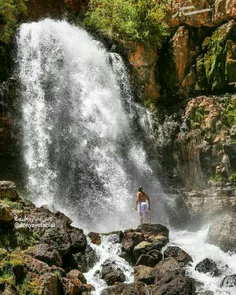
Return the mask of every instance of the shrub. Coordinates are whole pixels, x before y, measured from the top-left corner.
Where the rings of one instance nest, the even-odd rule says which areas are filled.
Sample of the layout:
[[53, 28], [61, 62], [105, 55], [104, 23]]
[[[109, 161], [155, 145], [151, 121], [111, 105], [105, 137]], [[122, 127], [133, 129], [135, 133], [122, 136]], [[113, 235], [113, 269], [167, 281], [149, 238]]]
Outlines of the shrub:
[[157, 46], [160, 44], [162, 37], [167, 36], [167, 26], [165, 22], [165, 0], [161, 1], [163, 3], [158, 3], [158, 1], [150, 0], [90, 0], [90, 8], [85, 17], [85, 25], [92, 30], [114, 40], [134, 41], [140, 43], [145, 43], [152, 46]]
[[18, 17], [22, 14], [26, 14], [27, 10], [25, 3], [28, 0], [0, 0], [0, 41], [7, 44], [10, 40], [14, 33], [14, 31], [17, 25], [18, 19]]

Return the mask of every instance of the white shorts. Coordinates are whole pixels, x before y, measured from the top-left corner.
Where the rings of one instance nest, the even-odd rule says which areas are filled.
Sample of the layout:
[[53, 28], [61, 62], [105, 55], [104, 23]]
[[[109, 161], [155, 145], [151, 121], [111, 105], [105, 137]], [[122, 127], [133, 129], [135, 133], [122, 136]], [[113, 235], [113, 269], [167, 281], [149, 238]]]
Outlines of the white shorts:
[[143, 213], [147, 213], [149, 210], [149, 206], [148, 202], [139, 202], [138, 205], [138, 212], [142, 214]]

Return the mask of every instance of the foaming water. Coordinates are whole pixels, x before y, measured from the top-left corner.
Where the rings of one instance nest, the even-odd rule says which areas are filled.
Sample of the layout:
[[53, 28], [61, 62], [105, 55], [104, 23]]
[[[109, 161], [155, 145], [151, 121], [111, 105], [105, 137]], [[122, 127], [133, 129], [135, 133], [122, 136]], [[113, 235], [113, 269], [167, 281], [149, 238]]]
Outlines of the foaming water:
[[36, 23], [29, 23], [21, 25], [18, 36], [18, 68], [21, 85], [21, 92], [19, 101], [22, 113], [21, 117], [22, 135], [22, 148], [26, 165], [27, 189], [33, 201], [37, 204], [54, 204], [55, 208], [65, 213], [73, 219], [74, 225], [102, 232], [123, 228], [136, 227], [139, 221], [137, 213], [134, 208], [136, 190], [139, 185], [143, 186], [152, 199], [153, 222], [160, 222], [165, 218], [162, 205], [162, 193], [157, 178], [148, 161], [147, 152], [150, 146], [145, 146], [143, 142], [144, 128], [146, 134], [151, 134], [150, 120], [147, 112], [141, 107], [133, 103], [127, 72], [121, 57], [117, 54], [107, 52], [100, 43], [92, 39], [84, 30], [70, 25], [65, 21], [54, 21], [47, 19]]
[[121, 244], [119, 243], [119, 239], [117, 234], [110, 234], [107, 236], [103, 236], [101, 240], [101, 244], [99, 245], [89, 244], [95, 251], [98, 257], [98, 261], [96, 265], [85, 274], [86, 280], [90, 283], [95, 287], [95, 291], [91, 293], [95, 295], [99, 295], [104, 288], [108, 286], [106, 283], [101, 277], [100, 271], [103, 264], [108, 262], [114, 265], [118, 269], [119, 269], [124, 273], [125, 277], [125, 283], [133, 283], [133, 268], [128, 264], [129, 263], [118, 255], [121, 253]]
[[[207, 235], [209, 227], [205, 227], [197, 232], [179, 231], [170, 231], [170, 240], [172, 244], [177, 245], [188, 253], [192, 257], [193, 263], [186, 269], [189, 276], [193, 278], [203, 284], [199, 287], [199, 291], [211, 291], [218, 295], [236, 295], [236, 287], [227, 288], [225, 287], [220, 287], [220, 284], [223, 278], [228, 275], [236, 274], [236, 254], [232, 255], [232, 254], [223, 252], [220, 248], [206, 242]], [[208, 274], [201, 273], [195, 270], [197, 264], [205, 258], [209, 258], [216, 262], [218, 268], [222, 271], [222, 275], [218, 277], [214, 277]]]

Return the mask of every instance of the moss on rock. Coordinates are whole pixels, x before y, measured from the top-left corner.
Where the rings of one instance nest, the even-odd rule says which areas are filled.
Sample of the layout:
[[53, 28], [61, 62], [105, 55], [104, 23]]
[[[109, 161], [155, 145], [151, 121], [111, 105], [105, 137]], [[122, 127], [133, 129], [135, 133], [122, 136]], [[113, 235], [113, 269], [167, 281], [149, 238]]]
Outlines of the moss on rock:
[[211, 37], [207, 37], [204, 41], [202, 45], [203, 54], [197, 58], [197, 81], [196, 90], [203, 90], [213, 92], [221, 91], [228, 88], [231, 81], [235, 80], [235, 74], [236, 64], [234, 60], [229, 58], [227, 59], [228, 54], [229, 50], [233, 56], [236, 47], [233, 46], [231, 39], [234, 40], [236, 33], [236, 26], [234, 21], [230, 21], [215, 30]]

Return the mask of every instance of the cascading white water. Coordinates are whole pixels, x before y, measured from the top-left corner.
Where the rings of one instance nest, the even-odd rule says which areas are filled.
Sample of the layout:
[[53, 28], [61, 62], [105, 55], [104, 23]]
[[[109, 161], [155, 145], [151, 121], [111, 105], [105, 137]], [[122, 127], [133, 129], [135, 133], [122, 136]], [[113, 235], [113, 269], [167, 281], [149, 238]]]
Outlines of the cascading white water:
[[121, 245], [119, 242], [119, 238], [117, 233], [114, 233], [107, 236], [103, 236], [101, 240], [101, 245], [90, 244], [92, 248], [96, 251], [99, 260], [96, 265], [85, 274], [86, 279], [95, 287], [95, 291], [91, 294], [99, 295], [102, 290], [108, 286], [105, 281], [101, 279], [101, 275], [100, 273], [102, 265], [107, 262], [105, 261], [114, 262], [117, 268], [121, 270], [124, 274], [126, 283], [133, 283], [133, 274], [132, 276], [133, 268], [124, 259], [119, 256], [121, 253]]
[[85, 229], [90, 229], [100, 231], [106, 231], [136, 226], [139, 222], [137, 213], [134, 209], [136, 191], [139, 185], [143, 185], [152, 198], [153, 222], [162, 221], [163, 215], [160, 186], [147, 160], [146, 151], [143, 142], [142, 128], [147, 128], [149, 122], [147, 113], [142, 107], [133, 104], [127, 74], [123, 62], [119, 55], [107, 52], [100, 43], [94, 40], [83, 30], [70, 25], [65, 21], [55, 21], [47, 19], [36, 23], [23, 24], [20, 28], [18, 36], [18, 64], [21, 87], [20, 101], [22, 112], [22, 141], [25, 163], [26, 163], [27, 187], [30, 195], [36, 204], [54, 203], [55, 207], [70, 216], [76, 225]]
[[[223, 252], [220, 248], [206, 242], [207, 235], [208, 231], [208, 226], [196, 232], [182, 231], [170, 231], [170, 238], [171, 244], [177, 245], [184, 250], [193, 258], [193, 262], [186, 270], [188, 275], [193, 278], [197, 281], [201, 283], [198, 288], [203, 292], [206, 291], [211, 291], [217, 295], [236, 295], [236, 287], [221, 287], [220, 284], [223, 278], [228, 275], [236, 274], [236, 255], [231, 255], [233, 254]], [[221, 276], [214, 277], [209, 274], [201, 273], [195, 270], [196, 265], [204, 259], [204, 258], [208, 258], [216, 262], [217, 266], [222, 272]]]

